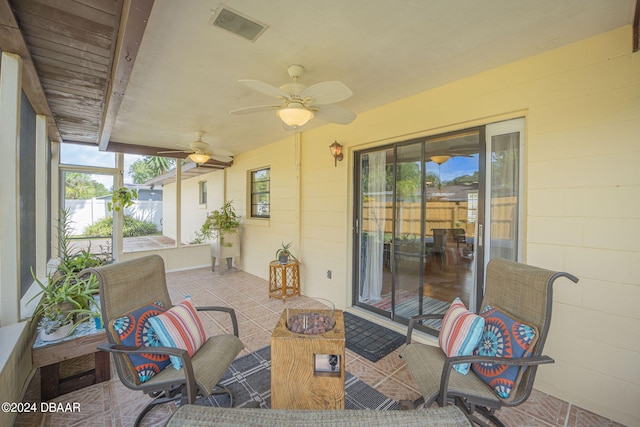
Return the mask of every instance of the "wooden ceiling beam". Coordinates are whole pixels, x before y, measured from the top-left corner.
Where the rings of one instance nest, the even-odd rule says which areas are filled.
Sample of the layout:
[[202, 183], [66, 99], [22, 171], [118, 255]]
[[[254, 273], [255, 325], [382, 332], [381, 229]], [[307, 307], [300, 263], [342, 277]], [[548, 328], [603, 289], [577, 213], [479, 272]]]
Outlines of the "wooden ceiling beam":
[[47, 119], [47, 128], [50, 139], [57, 141], [61, 140], [60, 132], [57, 126], [40, 81], [30, 53], [8, 0], [0, 0], [0, 48], [2, 51], [19, 55], [22, 59], [23, 63], [22, 78], [22, 87], [36, 114], [44, 115]]
[[99, 148], [104, 151], [108, 150], [110, 143], [109, 139], [130, 78], [151, 11], [154, 0], [139, 0], [135, 2], [126, 2], [130, 9], [121, 11], [121, 23], [116, 45], [112, 71], [112, 77], [107, 95], [106, 104], [102, 127], [100, 133]]

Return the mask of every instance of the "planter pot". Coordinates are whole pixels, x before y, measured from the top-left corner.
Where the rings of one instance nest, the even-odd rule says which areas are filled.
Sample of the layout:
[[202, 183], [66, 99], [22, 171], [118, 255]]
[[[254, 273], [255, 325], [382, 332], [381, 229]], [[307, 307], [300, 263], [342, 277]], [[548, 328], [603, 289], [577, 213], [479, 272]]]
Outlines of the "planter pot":
[[216, 262], [218, 265], [218, 272], [222, 275], [223, 266], [226, 259], [227, 269], [230, 269], [232, 265], [232, 259], [241, 255], [239, 231], [234, 233], [226, 233], [221, 240], [219, 236], [212, 239], [211, 244], [212, 267], [212, 271], [214, 271]]
[[73, 327], [73, 323], [69, 323], [64, 325], [56, 330], [48, 334], [45, 334], [44, 331], [40, 331], [40, 339], [46, 342], [59, 340], [68, 336], [70, 332]]
[[280, 264], [284, 265], [288, 263], [289, 256], [287, 255], [281, 255], [280, 254], [279, 259]]

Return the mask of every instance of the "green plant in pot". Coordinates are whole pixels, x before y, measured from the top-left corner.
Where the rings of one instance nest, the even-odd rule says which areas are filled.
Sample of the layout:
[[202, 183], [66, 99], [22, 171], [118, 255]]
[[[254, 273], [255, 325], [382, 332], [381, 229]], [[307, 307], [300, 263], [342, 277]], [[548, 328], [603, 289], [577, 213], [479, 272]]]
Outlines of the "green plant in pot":
[[101, 254], [95, 254], [91, 252], [91, 244], [87, 249], [83, 249], [79, 251], [72, 250], [71, 243], [73, 237], [72, 232], [72, 223], [69, 210], [61, 210], [59, 214], [58, 225], [58, 238], [60, 250], [60, 261], [58, 267], [58, 274], [63, 275], [69, 272], [77, 273], [87, 268], [95, 267], [112, 262], [110, 247], [107, 252], [103, 249]]
[[290, 257], [295, 260], [297, 260], [297, 259], [290, 251], [290, 247], [292, 243], [290, 242], [285, 245], [282, 241], [282, 247], [277, 250], [275, 255], [279, 262], [284, 265], [288, 263], [289, 261], [289, 257]]
[[210, 239], [220, 237], [222, 246], [232, 247], [232, 244], [224, 241], [224, 235], [230, 233], [237, 233], [240, 222], [240, 216], [237, 215], [232, 205], [232, 200], [223, 205], [220, 209], [210, 212], [207, 216], [198, 233], [196, 233], [196, 240], [200, 242], [204, 241], [204, 239]]
[[92, 275], [79, 276], [76, 272], [68, 272], [64, 274], [48, 275], [46, 284], [39, 280], [32, 271], [32, 275], [41, 290], [28, 302], [41, 298], [33, 314], [33, 319], [38, 319], [38, 328], [44, 341], [59, 339], [68, 335], [81, 323], [89, 319], [92, 305], [97, 305], [94, 296], [99, 292], [97, 278]]

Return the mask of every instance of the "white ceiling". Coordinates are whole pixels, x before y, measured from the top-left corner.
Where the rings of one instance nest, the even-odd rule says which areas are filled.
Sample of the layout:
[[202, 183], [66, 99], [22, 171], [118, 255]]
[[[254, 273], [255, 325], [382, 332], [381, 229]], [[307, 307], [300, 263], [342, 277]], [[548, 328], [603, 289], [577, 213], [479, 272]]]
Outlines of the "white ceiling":
[[[274, 103], [274, 99], [253, 91], [238, 83], [238, 79], [257, 79], [277, 86], [290, 81], [287, 71], [288, 64], [301, 64], [306, 70], [301, 82], [307, 84], [330, 80], [340, 80], [355, 93], [351, 98], [338, 104], [358, 114], [388, 103], [470, 75], [633, 23], [635, 0], [534, 0], [526, 1], [500, 0], [321, 0], [225, 0], [225, 5], [269, 26], [257, 41], [251, 42], [208, 23], [220, 2], [213, 0], [155, 0], [130, 80], [111, 134], [111, 141], [168, 148], [187, 147], [196, 130], [205, 130], [204, 140], [216, 148], [224, 148], [236, 154], [289, 136], [273, 111], [240, 116], [229, 115], [232, 109]], [[300, 131], [327, 123], [315, 118]]]

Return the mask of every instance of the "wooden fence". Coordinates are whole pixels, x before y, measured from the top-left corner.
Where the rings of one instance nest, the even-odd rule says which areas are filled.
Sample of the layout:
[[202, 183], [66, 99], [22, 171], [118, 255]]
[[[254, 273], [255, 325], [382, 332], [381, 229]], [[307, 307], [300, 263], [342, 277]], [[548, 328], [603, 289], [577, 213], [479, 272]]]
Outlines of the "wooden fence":
[[[427, 237], [433, 235], [432, 229], [443, 229], [460, 228], [464, 229], [467, 236], [475, 236], [475, 224], [473, 220], [469, 222], [468, 201], [429, 201], [427, 204], [425, 228]], [[512, 223], [515, 219], [517, 197], [493, 198], [491, 205], [491, 238], [498, 239], [511, 239]], [[373, 232], [383, 229], [385, 234], [391, 235], [394, 231], [392, 227], [393, 208], [391, 202], [366, 201], [363, 205], [362, 232]], [[420, 236], [422, 203], [416, 202], [411, 203], [402, 203], [398, 205], [397, 219], [399, 227], [398, 231], [401, 236]]]

